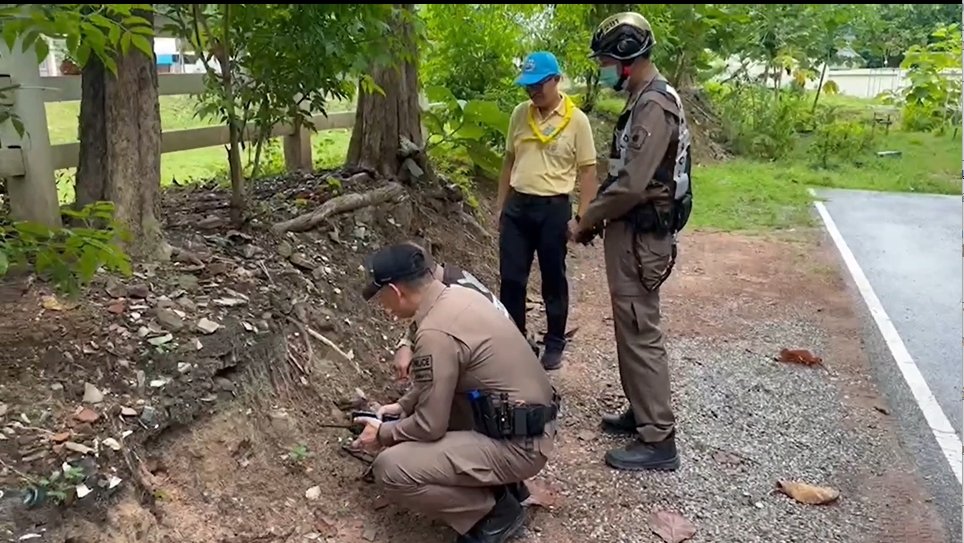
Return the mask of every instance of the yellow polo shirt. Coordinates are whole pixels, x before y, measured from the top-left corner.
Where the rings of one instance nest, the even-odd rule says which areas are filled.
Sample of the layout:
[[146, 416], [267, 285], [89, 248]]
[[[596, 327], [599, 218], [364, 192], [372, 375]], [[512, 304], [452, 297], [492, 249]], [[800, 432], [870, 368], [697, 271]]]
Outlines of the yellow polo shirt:
[[596, 164], [596, 152], [592, 130], [587, 115], [574, 104], [571, 118], [567, 126], [551, 141], [543, 143], [534, 136], [529, 120], [530, 108], [538, 127], [544, 134], [550, 133], [564, 121], [566, 107], [566, 101], [564, 95], [558, 106], [544, 118], [530, 100], [519, 104], [512, 113], [507, 133], [506, 147], [515, 157], [510, 178], [510, 187], [521, 193], [543, 196], [551, 196], [571, 193], [575, 186], [578, 168]]

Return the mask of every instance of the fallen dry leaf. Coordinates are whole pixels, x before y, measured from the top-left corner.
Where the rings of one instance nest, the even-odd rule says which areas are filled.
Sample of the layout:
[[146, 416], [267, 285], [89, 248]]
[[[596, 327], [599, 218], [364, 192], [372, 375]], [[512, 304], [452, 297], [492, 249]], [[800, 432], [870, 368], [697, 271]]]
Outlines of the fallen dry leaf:
[[835, 501], [839, 498], [839, 491], [829, 487], [821, 487], [795, 481], [778, 481], [777, 488], [783, 493], [801, 503], [812, 505], [822, 505], [831, 503]]
[[52, 295], [42, 296], [42, 307], [49, 310], [56, 311], [62, 311], [70, 309], [72, 305], [66, 304], [61, 301], [55, 296]]
[[691, 522], [681, 515], [677, 513], [669, 511], [655, 511], [650, 518], [650, 525], [651, 531], [668, 543], [680, 543], [690, 539], [695, 536], [697, 529]]
[[810, 351], [801, 349], [795, 350], [783, 348], [780, 352], [779, 361], [786, 363], [791, 363], [809, 366], [822, 365], [822, 358], [814, 356]]
[[525, 505], [531, 505], [544, 507], [550, 509], [556, 505], [558, 500], [558, 494], [544, 482], [532, 479], [523, 482], [531, 494], [523, 503]]
[[596, 437], [596, 433], [592, 430], [584, 429], [577, 434], [577, 438], [582, 441], [592, 441]]
[[54, 434], [50, 437], [51, 441], [57, 443], [61, 443], [68, 440], [72, 434], [68, 431]]

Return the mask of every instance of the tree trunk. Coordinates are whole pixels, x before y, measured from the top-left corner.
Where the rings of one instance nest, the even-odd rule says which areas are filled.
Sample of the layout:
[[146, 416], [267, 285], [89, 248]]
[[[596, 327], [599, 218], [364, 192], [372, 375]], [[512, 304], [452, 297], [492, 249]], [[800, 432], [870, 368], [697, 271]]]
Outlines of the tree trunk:
[[815, 113], [824, 83], [828, 64], [829, 64], [830, 57], [828, 56], [823, 65], [815, 95], [814, 101], [812, 106], [811, 113]]
[[[161, 129], [155, 59], [132, 47], [127, 54], [118, 56], [116, 77], [93, 55], [83, 69], [79, 128], [80, 150], [76, 181], [76, 208], [80, 208], [95, 201], [112, 201], [115, 206], [115, 219], [130, 235], [125, 249], [132, 258], [140, 259], [161, 256], [166, 246], [155, 210], [160, 184]], [[153, 13], [139, 13], [142, 17], [153, 20]]]
[[[393, 25], [399, 32], [408, 58], [396, 58], [395, 66], [376, 66], [372, 73], [374, 81], [385, 93], [367, 92], [360, 84], [355, 123], [347, 155], [346, 166], [351, 169], [369, 170], [379, 177], [396, 178], [406, 181], [408, 176], [401, 171], [402, 157], [402, 138], [408, 139], [419, 149], [424, 149], [419, 103], [418, 56], [415, 34], [410, 21], [397, 18]], [[396, 8], [406, 11], [408, 17], [414, 17], [414, 4], [395, 4]], [[414, 158], [419, 167], [428, 172], [424, 151]]]

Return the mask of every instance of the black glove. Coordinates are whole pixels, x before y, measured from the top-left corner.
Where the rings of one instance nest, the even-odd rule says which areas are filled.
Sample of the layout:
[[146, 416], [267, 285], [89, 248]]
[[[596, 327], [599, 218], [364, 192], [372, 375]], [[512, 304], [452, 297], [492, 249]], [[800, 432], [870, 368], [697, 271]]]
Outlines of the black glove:
[[599, 227], [588, 229], [589, 230], [580, 229], [575, 237], [574, 241], [581, 244], [586, 245], [590, 244], [593, 240], [599, 233]]

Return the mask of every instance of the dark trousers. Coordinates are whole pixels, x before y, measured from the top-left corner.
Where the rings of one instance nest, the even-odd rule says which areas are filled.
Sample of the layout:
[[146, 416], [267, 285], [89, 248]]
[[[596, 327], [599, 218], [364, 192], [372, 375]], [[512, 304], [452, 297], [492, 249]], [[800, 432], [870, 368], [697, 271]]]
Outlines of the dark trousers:
[[542, 279], [542, 295], [545, 305], [547, 321], [547, 332], [543, 340], [547, 351], [560, 351], [564, 349], [566, 342], [564, 337], [568, 314], [568, 283], [566, 275], [567, 237], [568, 222], [573, 214], [568, 195], [547, 197], [528, 195], [512, 191], [508, 196], [501, 218], [500, 229], [500, 275], [501, 283], [500, 298], [522, 333], [526, 335], [526, 291], [533, 258], [537, 253]]

